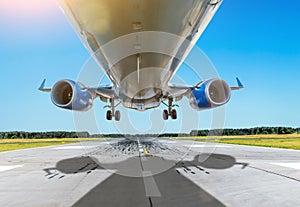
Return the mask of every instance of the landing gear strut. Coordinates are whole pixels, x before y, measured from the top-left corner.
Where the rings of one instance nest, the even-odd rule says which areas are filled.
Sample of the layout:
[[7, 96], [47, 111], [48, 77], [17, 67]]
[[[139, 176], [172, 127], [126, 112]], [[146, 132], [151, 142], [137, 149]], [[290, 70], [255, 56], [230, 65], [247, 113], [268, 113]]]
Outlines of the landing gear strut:
[[119, 110], [115, 110], [115, 109], [120, 103], [116, 105], [114, 103], [114, 99], [110, 99], [109, 102], [110, 100], [110, 105], [104, 107], [106, 108], [110, 108], [111, 109], [107, 111], [106, 115], [106, 119], [108, 120], [112, 120], [113, 118], [114, 117], [116, 121], [120, 121], [121, 115]]
[[163, 110], [163, 118], [164, 120], [168, 120], [169, 115], [172, 119], [175, 119], [173, 120], [177, 119], [177, 111], [174, 109], [172, 108], [179, 105], [173, 105], [173, 98], [168, 98], [168, 105], [166, 104], [164, 105], [168, 106], [168, 110]]

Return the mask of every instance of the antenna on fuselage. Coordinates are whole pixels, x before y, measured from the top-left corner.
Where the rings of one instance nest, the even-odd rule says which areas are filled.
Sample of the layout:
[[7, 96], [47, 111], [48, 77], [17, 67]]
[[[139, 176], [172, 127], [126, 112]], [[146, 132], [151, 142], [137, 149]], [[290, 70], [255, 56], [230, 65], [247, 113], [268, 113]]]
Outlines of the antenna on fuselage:
[[137, 57], [137, 72], [138, 84], [140, 81], [140, 54], [138, 54]]

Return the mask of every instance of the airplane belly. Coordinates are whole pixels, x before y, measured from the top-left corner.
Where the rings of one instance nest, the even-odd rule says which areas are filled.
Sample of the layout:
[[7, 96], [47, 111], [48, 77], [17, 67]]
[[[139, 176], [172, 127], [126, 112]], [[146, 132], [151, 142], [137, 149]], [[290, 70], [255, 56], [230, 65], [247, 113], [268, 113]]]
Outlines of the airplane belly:
[[180, 65], [181, 61], [185, 58], [204, 30], [215, 12], [219, 6], [220, 0], [57, 0], [89, 51], [93, 54], [101, 69], [105, 71], [120, 93], [120, 99], [142, 100], [160, 97], [164, 92], [164, 88]]

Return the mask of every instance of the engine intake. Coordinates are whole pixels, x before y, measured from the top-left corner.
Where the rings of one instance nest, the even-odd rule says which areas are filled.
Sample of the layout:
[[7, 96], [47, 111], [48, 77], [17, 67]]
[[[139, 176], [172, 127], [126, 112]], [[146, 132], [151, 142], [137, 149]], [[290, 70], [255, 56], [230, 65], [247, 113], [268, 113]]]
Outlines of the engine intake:
[[79, 83], [76, 82], [71, 80], [61, 80], [56, 83], [52, 89], [51, 94], [51, 99], [54, 105], [61, 108], [78, 111], [86, 111], [92, 108], [93, 104], [94, 96], [88, 89], [84, 89], [84, 86]]
[[204, 82], [198, 87], [194, 89], [191, 93], [190, 98], [190, 104], [194, 109], [198, 110], [210, 108], [214, 108], [225, 104], [230, 100], [231, 94], [231, 90], [227, 83], [223, 80], [219, 79], [211, 79]]

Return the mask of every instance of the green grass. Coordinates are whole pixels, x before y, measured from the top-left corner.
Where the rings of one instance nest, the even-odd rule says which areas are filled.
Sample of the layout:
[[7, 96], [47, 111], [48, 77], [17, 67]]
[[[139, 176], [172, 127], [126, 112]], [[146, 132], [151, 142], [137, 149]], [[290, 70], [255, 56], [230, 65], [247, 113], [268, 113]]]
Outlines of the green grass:
[[[0, 140], [0, 152], [15, 150], [31, 148], [43, 147], [47, 146], [51, 146], [67, 144], [76, 143], [82, 140], [84, 140], [83, 139], [73, 138], [62, 138], [60, 139], [4, 139]], [[92, 140], [96, 140], [94, 139], [84, 139], [86, 141]]]
[[[175, 138], [178, 139], [183, 139], [194, 140], [204, 142], [211, 142], [231, 144], [245, 145], [256, 146], [270, 147], [279, 148], [293, 149], [300, 150], [300, 134], [292, 134], [290, 135], [257, 135], [235, 136], [223, 136], [219, 138], [205, 137], [187, 137]], [[78, 142], [82, 140], [88, 141], [91, 140], [97, 140], [95, 139], [89, 139], [67, 138], [60, 139], [4, 139], [0, 140], [0, 152], [29, 148], [34, 148], [39, 147], [60, 145], [65, 144], [69, 144]]]
[[235, 136], [224, 136], [219, 138], [201, 137], [197, 137], [179, 138], [182, 139], [189, 139], [204, 142], [212, 142], [230, 144], [246, 145], [255, 146], [269, 147], [278, 148], [293, 149], [300, 150], [300, 134], [293, 134], [289, 135], [257, 135]]

